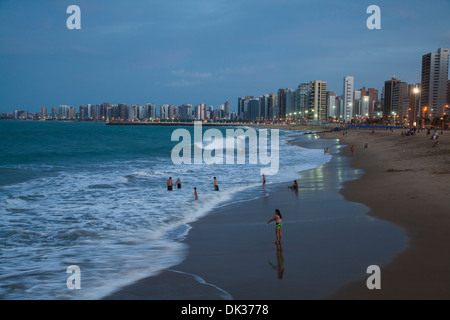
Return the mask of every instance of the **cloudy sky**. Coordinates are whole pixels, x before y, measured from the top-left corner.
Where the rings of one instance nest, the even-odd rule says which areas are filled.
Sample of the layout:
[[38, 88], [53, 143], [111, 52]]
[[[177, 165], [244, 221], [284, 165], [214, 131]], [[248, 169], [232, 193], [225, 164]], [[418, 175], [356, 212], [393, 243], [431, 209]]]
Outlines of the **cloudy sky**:
[[[10, 112], [16, 109], [25, 109], [32, 112], [63, 104], [75, 106], [107, 102], [112, 103], [143, 104], [147, 103], [180, 105], [184, 103], [218, 105], [228, 100], [232, 109], [236, 108], [238, 97], [249, 95], [257, 96], [276, 91], [280, 88], [296, 88], [300, 83], [315, 80], [328, 81], [328, 89], [341, 94], [344, 75], [355, 76], [355, 88], [373, 87], [381, 90], [384, 82], [393, 76], [410, 83], [420, 82], [421, 56], [442, 47], [450, 47], [450, 1], [446, 0], [376, 0], [324, 1], [288, 0], [133, 0], [125, 1], [103, 0], [28, 0], [0, 0], [0, 112]], [[70, 30], [66, 28], [67, 8], [72, 3], [81, 8], [81, 30]], [[370, 15], [365, 12], [370, 5], [378, 5], [381, 9], [381, 30], [369, 30], [365, 24]]]

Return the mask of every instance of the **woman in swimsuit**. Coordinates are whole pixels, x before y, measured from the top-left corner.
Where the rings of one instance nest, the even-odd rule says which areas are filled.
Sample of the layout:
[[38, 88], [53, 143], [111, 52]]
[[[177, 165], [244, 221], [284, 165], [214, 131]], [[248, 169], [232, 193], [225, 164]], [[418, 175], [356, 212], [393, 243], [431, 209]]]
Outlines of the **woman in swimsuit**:
[[281, 233], [282, 227], [282, 217], [280, 212], [277, 208], [275, 211], [275, 215], [272, 219], [267, 222], [267, 224], [271, 223], [272, 221], [276, 221], [275, 229], [276, 237], [276, 242], [277, 244], [281, 244], [282, 232]]

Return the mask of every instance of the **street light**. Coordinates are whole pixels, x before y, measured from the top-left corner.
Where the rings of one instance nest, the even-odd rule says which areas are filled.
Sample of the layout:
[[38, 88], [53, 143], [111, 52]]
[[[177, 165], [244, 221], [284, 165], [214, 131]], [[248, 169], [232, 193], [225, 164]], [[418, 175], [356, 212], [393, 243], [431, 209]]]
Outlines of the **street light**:
[[413, 117], [411, 117], [411, 121], [414, 123], [416, 123], [416, 119], [418, 111], [417, 108], [417, 97], [420, 92], [420, 89], [417, 87], [416, 86], [413, 90], [414, 96], [415, 94], [414, 106], [413, 113]]

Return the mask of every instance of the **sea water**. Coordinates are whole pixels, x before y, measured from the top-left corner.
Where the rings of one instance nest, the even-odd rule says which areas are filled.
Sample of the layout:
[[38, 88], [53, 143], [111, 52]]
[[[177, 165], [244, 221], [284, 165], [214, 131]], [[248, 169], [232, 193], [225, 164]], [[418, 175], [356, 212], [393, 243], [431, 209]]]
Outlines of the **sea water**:
[[[215, 208], [240, 201], [246, 201], [263, 195], [260, 165], [229, 165], [173, 165], [170, 152], [177, 143], [171, 141], [172, 132], [178, 127], [154, 126], [108, 126], [103, 123], [32, 121], [0, 121], [0, 299], [99, 299], [128, 284], [176, 265], [185, 259], [188, 249], [183, 241], [188, 233], [191, 223], [208, 214], [214, 214]], [[323, 150], [304, 149], [287, 143], [292, 136], [303, 134], [281, 130], [279, 147], [280, 167], [277, 176], [266, 176], [269, 194], [271, 183], [290, 182], [301, 177], [302, 171], [314, 168], [329, 161], [331, 156], [323, 154]], [[76, 265], [81, 269], [81, 290], [69, 290], [66, 283], [68, 277], [67, 266]], [[169, 177], [182, 180], [182, 188], [167, 192], [166, 182]], [[220, 191], [213, 191], [213, 177], [217, 177]], [[199, 201], [194, 200], [194, 187], [198, 189]], [[218, 127], [226, 140], [225, 127]]]

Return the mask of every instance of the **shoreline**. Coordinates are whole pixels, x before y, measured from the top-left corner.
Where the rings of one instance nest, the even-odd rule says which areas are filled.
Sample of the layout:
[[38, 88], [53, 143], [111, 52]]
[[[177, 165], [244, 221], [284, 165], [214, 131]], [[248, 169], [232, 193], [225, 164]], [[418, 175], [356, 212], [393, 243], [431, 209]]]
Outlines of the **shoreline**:
[[[450, 203], [448, 194], [450, 167], [450, 136], [446, 132], [440, 136], [440, 146], [432, 149], [433, 141], [423, 132], [411, 137], [401, 135], [401, 130], [367, 132], [356, 130], [349, 130], [349, 135], [344, 137], [341, 132], [327, 133], [324, 139], [340, 139], [340, 143], [348, 146], [355, 145], [354, 156], [348, 147], [343, 150], [343, 154], [353, 158], [351, 164], [355, 168], [364, 170], [364, 175], [357, 180], [345, 182], [345, 186], [341, 193], [347, 200], [364, 204], [370, 208], [368, 215], [404, 228], [408, 239], [408, 247], [390, 263], [381, 269], [381, 290], [367, 290], [365, 280], [355, 282], [327, 298], [340, 300], [359, 299], [387, 299], [391, 300], [450, 299], [450, 275], [448, 271], [450, 264], [450, 254], [448, 250], [450, 221], [449, 207]], [[369, 143], [367, 150], [363, 147], [365, 143]]]
[[[185, 241], [189, 248], [186, 259], [181, 263], [155, 276], [146, 278], [123, 288], [103, 298], [115, 300], [129, 299], [174, 300], [187, 300], [244, 299], [279, 300], [322, 299], [336, 292], [341, 288], [364, 278], [367, 266], [375, 262], [381, 265], [387, 264], [404, 248], [403, 237], [400, 229], [382, 221], [369, 218], [366, 214], [368, 207], [345, 200], [339, 192], [342, 181], [353, 179], [361, 174], [351, 168], [347, 159], [340, 154], [341, 145], [335, 144], [329, 149], [334, 156], [327, 164], [302, 172], [301, 188], [298, 194], [288, 189], [285, 184], [271, 184], [265, 197], [223, 207], [191, 224], [191, 229]], [[279, 207], [284, 215], [285, 234], [281, 253], [274, 244], [273, 226], [265, 226], [265, 222], [272, 217], [272, 211]], [[301, 143], [291, 142], [303, 147], [323, 148], [329, 142], [310, 136]], [[393, 243], [392, 247], [386, 250], [383, 244]]]

